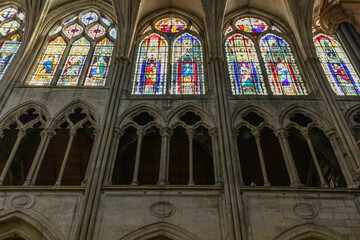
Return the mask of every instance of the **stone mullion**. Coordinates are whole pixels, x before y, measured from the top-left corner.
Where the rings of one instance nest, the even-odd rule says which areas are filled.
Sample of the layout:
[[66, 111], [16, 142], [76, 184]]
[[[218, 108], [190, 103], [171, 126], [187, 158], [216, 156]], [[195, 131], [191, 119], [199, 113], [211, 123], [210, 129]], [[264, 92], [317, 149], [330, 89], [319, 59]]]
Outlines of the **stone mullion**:
[[170, 150], [170, 144], [169, 144], [171, 132], [170, 128], [166, 127], [161, 130], [161, 139], [162, 137], [161, 146], [161, 151], [160, 164], [158, 185], [167, 185], [169, 184], [168, 179], [168, 167], [166, 167], [170, 165], [168, 163], [169, 161], [169, 154], [168, 154]]
[[261, 143], [261, 137], [260, 139], [261, 134], [260, 134], [259, 130], [256, 129], [251, 132], [255, 139], [257, 147], [259, 159], [260, 161], [261, 169], [263, 177], [264, 182], [264, 186], [271, 186], [270, 181], [269, 183], [267, 172], [265, 163], [264, 159], [263, 154]]
[[121, 129], [116, 129], [113, 138], [113, 144], [111, 150], [111, 154], [109, 159], [110, 161], [105, 182], [105, 184], [109, 185], [112, 184], [112, 178], [115, 165], [116, 158], [118, 150], [120, 140], [124, 133], [125, 132]]
[[221, 165], [219, 160], [218, 151], [218, 132], [216, 128], [214, 128], [209, 131], [210, 137], [211, 135], [212, 145], [213, 158], [214, 172], [215, 184], [218, 185], [219, 185], [222, 183], [222, 179], [220, 171]]
[[139, 184], [138, 180], [138, 176], [140, 163], [141, 151], [142, 145], [142, 141], [144, 134], [144, 130], [142, 129], [138, 129], [137, 132], [137, 145], [136, 152], [135, 163], [133, 175], [133, 181], [132, 179], [131, 185], [137, 185]]
[[43, 152], [46, 152], [48, 144], [50, 138], [55, 134], [54, 131], [48, 130], [44, 130], [40, 133], [41, 139], [41, 140], [37, 150], [32, 164], [26, 179], [24, 183], [24, 186], [28, 186], [34, 184], [33, 179], [36, 173], [36, 177], [40, 168], [42, 161], [43, 158], [40, 156], [44, 156]]
[[337, 140], [337, 135], [335, 130], [330, 130], [326, 132], [325, 133], [329, 140], [334, 152], [341, 169], [345, 179], [346, 183], [350, 186], [354, 185], [354, 182], [351, 175], [344, 156], [342, 151]]
[[306, 130], [307, 131], [302, 131], [301, 133], [304, 137], [308, 145], [312, 158], [314, 164], [320, 179], [321, 185], [321, 187], [328, 187], [328, 185], [325, 180], [323, 174], [317, 157], [311, 141], [308, 131]]
[[291, 186], [297, 187], [302, 185], [299, 178], [295, 164], [293, 158], [290, 147], [288, 141], [288, 135], [286, 130], [282, 129], [281, 129], [276, 132], [276, 135], [279, 140], [281, 148], [285, 162], [286, 167], [290, 178]]
[[60, 186], [62, 181], [63, 176], [68, 159], [72, 146], [73, 141], [77, 133], [75, 129], [71, 129], [70, 132], [70, 137], [68, 143], [63, 160], [61, 166], [58, 176], [57, 180], [56, 181], [55, 186]]
[[26, 131], [23, 129], [19, 129], [16, 141], [8, 158], [0, 176], [0, 186], [2, 185], [5, 178], [9, 170], [16, 153], [20, 144], [22, 140], [25, 136], [26, 135]]
[[189, 178], [188, 185], [195, 185], [195, 183], [193, 177], [193, 139], [195, 132], [193, 129], [188, 129], [186, 132], [188, 136], [189, 144]]

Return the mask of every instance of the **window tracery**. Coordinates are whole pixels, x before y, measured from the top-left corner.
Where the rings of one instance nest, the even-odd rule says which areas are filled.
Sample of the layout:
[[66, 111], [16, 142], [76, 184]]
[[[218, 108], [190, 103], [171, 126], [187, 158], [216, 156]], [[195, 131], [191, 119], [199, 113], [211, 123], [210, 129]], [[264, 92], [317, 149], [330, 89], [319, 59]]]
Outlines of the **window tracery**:
[[6, 7], [0, 11], [0, 80], [2, 78], [20, 46], [24, 32], [25, 20], [25, 14], [18, 9], [14, 7]]
[[[138, 53], [132, 92], [134, 95], [149, 94], [164, 95], [167, 91], [167, 79], [171, 77], [169, 90], [171, 94], [205, 94], [203, 61], [202, 46], [201, 40], [197, 36], [199, 31], [192, 25], [182, 19], [174, 17], [165, 17], [154, 22], [143, 31], [145, 37], [140, 43], [138, 49]], [[168, 76], [167, 68], [170, 61], [170, 76]]]
[[117, 36], [116, 31], [109, 19], [102, 15], [94, 11], [89, 11], [63, 20], [62, 23], [55, 26], [50, 30], [46, 49], [31, 79], [27, 81], [26, 85], [41, 86], [47, 86], [51, 85], [64, 86], [76, 86], [80, 85], [89, 86], [105, 86], [106, 80], [112, 56], [115, 41]]
[[[289, 44], [282, 36], [281, 30], [277, 26], [272, 26], [269, 22], [259, 19], [251, 17], [245, 17], [233, 21], [226, 29], [225, 33], [226, 37], [225, 44], [225, 49], [229, 71], [231, 88], [234, 95], [265, 95], [269, 92], [275, 95], [306, 95], [307, 93]], [[257, 58], [260, 53], [262, 58]], [[264, 69], [267, 74], [263, 73]]]
[[315, 48], [321, 64], [331, 86], [336, 95], [345, 95], [360, 96], [360, 80], [350, 61], [339, 42], [334, 37], [328, 36], [322, 33], [316, 34], [313, 39], [314, 39]]

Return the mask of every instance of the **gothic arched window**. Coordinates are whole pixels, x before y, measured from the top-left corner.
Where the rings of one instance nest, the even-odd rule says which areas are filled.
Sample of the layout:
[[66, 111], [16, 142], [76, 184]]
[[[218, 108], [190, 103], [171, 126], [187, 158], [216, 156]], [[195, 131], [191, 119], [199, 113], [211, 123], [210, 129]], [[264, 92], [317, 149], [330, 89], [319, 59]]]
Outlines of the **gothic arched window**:
[[[303, 83], [289, 44], [281, 35], [284, 35], [278, 27], [273, 26], [269, 23], [259, 19], [249, 17], [245, 17], [231, 23], [226, 29], [225, 34], [226, 36], [225, 47], [232, 91], [233, 95], [266, 95], [269, 91], [276, 95], [305, 95], [307, 92]], [[261, 54], [262, 57], [259, 61], [258, 54]], [[264, 71], [268, 74], [265, 75]]]
[[45, 46], [46, 48], [40, 61], [31, 79], [27, 81], [26, 85], [45, 86], [51, 85], [64, 86], [76, 86], [80, 85], [89, 86], [104, 86], [106, 81], [116, 38], [116, 31], [111, 22], [105, 17], [94, 11], [90, 11], [74, 16], [66, 19], [59, 24], [52, 28], [48, 35], [48, 41]]
[[[163, 95], [168, 91], [172, 94], [205, 94], [203, 61], [202, 46], [201, 42], [198, 36], [198, 30], [186, 21], [179, 18], [167, 17], [154, 22], [143, 31], [143, 39], [139, 44], [137, 60], [132, 91], [132, 94], [140, 95], [143, 94], [152, 94]], [[171, 67], [171, 78], [168, 73], [167, 68], [170, 61]], [[166, 86], [169, 78], [171, 82], [169, 89]]]
[[23, 12], [14, 7], [7, 7], [0, 10], [0, 80], [2, 78], [20, 46], [24, 31], [25, 23], [25, 16]]
[[323, 68], [332, 88], [337, 95], [360, 95], [360, 82], [359, 77], [356, 73], [346, 54], [341, 46], [337, 40], [333, 37], [328, 36], [321, 33], [314, 36], [314, 41], [316, 52]]

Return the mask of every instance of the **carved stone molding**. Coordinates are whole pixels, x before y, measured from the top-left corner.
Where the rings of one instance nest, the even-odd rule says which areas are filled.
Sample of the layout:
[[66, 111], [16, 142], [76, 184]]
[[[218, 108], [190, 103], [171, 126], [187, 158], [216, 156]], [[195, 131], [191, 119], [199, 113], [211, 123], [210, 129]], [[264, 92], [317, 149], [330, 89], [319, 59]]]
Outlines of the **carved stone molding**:
[[293, 210], [296, 216], [303, 219], [311, 219], [316, 217], [318, 213], [315, 207], [312, 205], [308, 203], [299, 203], [294, 205]]
[[176, 211], [175, 206], [170, 202], [164, 201], [161, 201], [154, 203], [150, 206], [150, 210], [153, 215], [157, 217], [164, 218], [172, 216]]
[[338, 28], [340, 23], [345, 22], [347, 22], [353, 25], [353, 26], [357, 26], [357, 22], [353, 15], [344, 9], [341, 2], [338, 0], [323, 0], [319, 8], [319, 18], [321, 27], [326, 33], [330, 34], [334, 34]]
[[7, 209], [29, 209], [34, 205], [35, 201], [35, 199], [33, 195], [27, 194], [16, 194], [18, 195], [13, 195], [11, 196], [5, 200], [6, 204], [5, 205]]

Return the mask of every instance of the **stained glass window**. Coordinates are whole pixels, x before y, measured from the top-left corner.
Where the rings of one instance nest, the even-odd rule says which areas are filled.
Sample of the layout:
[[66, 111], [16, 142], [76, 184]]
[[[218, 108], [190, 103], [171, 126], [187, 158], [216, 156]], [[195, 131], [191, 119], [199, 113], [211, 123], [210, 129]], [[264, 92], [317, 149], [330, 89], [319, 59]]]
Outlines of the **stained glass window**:
[[[69, 18], [54, 26], [47, 36], [51, 39], [35, 72], [31, 79], [25, 84], [38, 86], [42, 85], [75, 86], [79, 85], [90, 86], [104, 86], [106, 81], [114, 47], [114, 42], [109, 39], [116, 39], [116, 30], [112, 25], [111, 21], [103, 16], [91, 11], [80, 15]], [[61, 31], [65, 34], [66, 38], [61, 38]], [[107, 26], [112, 26], [108, 31]], [[84, 24], [90, 26], [84, 27]], [[69, 40], [71, 44], [67, 43]]]
[[104, 86], [108, 71], [111, 60], [113, 49], [114, 44], [109, 39], [105, 38], [97, 43], [95, 49], [89, 70], [87, 76], [86, 80], [84, 84], [86, 86]]
[[15, 7], [9, 7], [11, 8], [6, 8], [0, 11], [0, 43], [1, 41], [0, 50], [0, 79], [2, 78], [19, 48], [20, 48], [24, 25], [25, 15], [17, 10]]
[[88, 52], [90, 48], [90, 42], [84, 37], [83, 37], [78, 40], [74, 42], [71, 48], [70, 52], [63, 69], [58, 82], [57, 85], [68, 86], [76, 86], [78, 83], [79, 77], [83, 68]]
[[263, 59], [268, 76], [270, 87], [272, 92], [276, 95], [302, 95], [306, 94], [306, 90], [302, 81], [297, 65], [295, 64], [295, 60], [291, 51], [290, 45], [282, 38], [276, 35], [268, 33], [260, 39], [260, 48]]
[[232, 27], [230, 26], [226, 29], [225, 34], [225, 35], [233, 31]]
[[143, 32], [143, 34], [144, 34], [151, 31], [152, 30], [151, 26], [147, 27]]
[[261, 95], [266, 94], [266, 90], [260, 65], [256, 51], [254, 43], [247, 37], [243, 35], [239, 34], [234, 34], [227, 39], [225, 45], [225, 50], [227, 58], [228, 67], [230, 75], [231, 83], [232, 93], [236, 95], [241, 94], [257, 94]]
[[6, 40], [2, 45], [0, 49], [0, 80], [7, 69], [9, 67], [8, 66], [13, 58], [13, 57], [19, 48], [21, 44], [22, 43], [17, 40], [21, 37], [19, 35], [15, 35], [11, 37], [11, 40]]
[[157, 34], [152, 34], [143, 40], [139, 45], [137, 61], [136, 66], [135, 79], [132, 92], [134, 94], [164, 94], [166, 90], [166, 79], [168, 56], [168, 42], [161, 36]]
[[267, 30], [268, 29], [268, 25], [263, 21], [255, 18], [243, 18], [235, 22], [235, 26], [240, 30], [246, 32], [255, 33], [259, 33]]
[[167, 33], [174, 33], [179, 32], [185, 29], [187, 26], [186, 22], [184, 20], [177, 18], [170, 17], [168, 18], [164, 18], [160, 20], [155, 23], [155, 28], [159, 30], [160, 31]]
[[191, 32], [192, 31], [198, 34], [200, 33], [198, 31], [195, 27], [191, 26], [190, 28]]
[[271, 28], [273, 31], [280, 32], [282, 31], [278, 28], [274, 26]]
[[360, 95], [360, 80], [348, 58], [338, 41], [331, 37], [327, 36], [323, 34], [319, 34], [314, 37], [315, 48], [323, 68], [332, 88], [337, 95]]
[[195, 37], [190, 34], [186, 33], [178, 37], [174, 42], [172, 52], [172, 71], [171, 94], [204, 94], [205, 92], [203, 74], [203, 59], [201, 42]]
[[57, 37], [49, 43], [47, 47], [44, 55], [41, 60], [33, 77], [28, 83], [28, 85], [50, 85], [52, 79], [58, 67], [59, 62], [66, 47], [66, 43], [62, 37]]

